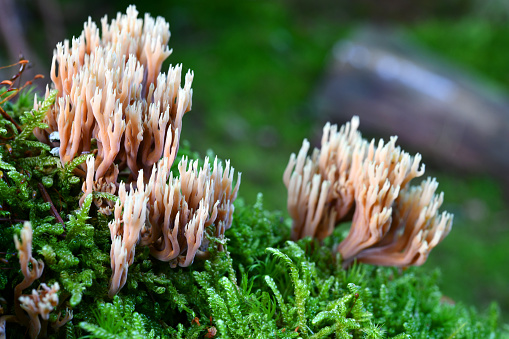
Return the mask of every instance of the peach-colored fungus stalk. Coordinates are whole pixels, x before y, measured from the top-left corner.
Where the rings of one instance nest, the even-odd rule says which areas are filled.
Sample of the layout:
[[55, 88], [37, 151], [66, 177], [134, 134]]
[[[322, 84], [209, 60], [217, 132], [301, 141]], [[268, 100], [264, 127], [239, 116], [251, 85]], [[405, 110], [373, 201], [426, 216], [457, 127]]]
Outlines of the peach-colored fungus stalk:
[[331, 234], [335, 226], [344, 221], [352, 221], [348, 235], [335, 249], [342, 254], [345, 266], [356, 260], [373, 264], [402, 266], [419, 265], [425, 262], [429, 253], [448, 233], [452, 225], [452, 215], [446, 212], [439, 214], [438, 210], [443, 200], [443, 194], [434, 195], [438, 184], [430, 178], [417, 187], [409, 186], [411, 179], [424, 175], [424, 165], [420, 165], [420, 153], [413, 157], [396, 146], [397, 137], [392, 137], [387, 144], [382, 139], [376, 145], [374, 140], [368, 143], [357, 130], [360, 121], [354, 116], [351, 121], [338, 129], [336, 125], [325, 124], [321, 149], [316, 149], [308, 157], [309, 145], [306, 139], [298, 155], [292, 154], [284, 176], [284, 181], [288, 189], [288, 211], [293, 219], [292, 236], [294, 240], [307, 236], [316, 237], [322, 239]]
[[359, 123], [358, 118], [354, 117], [351, 122], [346, 124], [338, 131], [336, 125], [326, 124], [323, 131], [321, 151], [315, 149], [310, 156], [307, 155], [310, 145], [305, 139], [298, 155], [292, 154], [284, 175], [284, 182], [288, 189], [288, 211], [293, 220], [292, 239], [296, 240], [308, 236], [316, 237], [322, 239], [331, 234], [334, 227], [338, 222], [345, 219], [351, 212], [354, 202], [354, 178], [359, 169], [359, 161], [363, 159], [368, 145], [357, 130]]
[[21, 308], [27, 312], [30, 318], [29, 327], [29, 334], [31, 338], [37, 338], [41, 329], [41, 318], [44, 322], [49, 320], [49, 315], [58, 304], [59, 301], [57, 293], [60, 287], [58, 283], [54, 283], [50, 289], [46, 284], [42, 283], [37, 291], [34, 289], [30, 295], [24, 295], [19, 297], [20, 304]]
[[147, 204], [150, 191], [148, 187], [143, 184], [143, 175], [141, 172], [137, 184], [136, 191], [131, 183], [129, 192], [126, 191], [125, 184], [121, 183], [119, 189], [119, 198], [115, 206], [115, 218], [109, 225], [112, 243], [110, 254], [111, 258], [111, 266], [113, 273], [110, 285], [109, 296], [113, 297], [125, 283], [129, 266], [134, 262], [135, 247], [139, 240], [142, 227], [144, 226], [147, 214]]
[[[14, 241], [19, 257], [20, 269], [24, 277], [23, 281], [14, 288], [14, 296], [16, 301], [21, 295], [23, 290], [29, 287], [35, 280], [40, 278], [44, 269], [44, 262], [41, 260], [37, 260], [32, 257], [32, 230], [30, 222], [25, 222], [20, 234], [21, 238], [21, 242], [15, 234]], [[15, 313], [18, 320], [21, 323], [25, 326], [28, 326], [29, 321], [18, 302], [15, 302]]]
[[[37, 290], [33, 289], [31, 294], [27, 295], [22, 295], [23, 290], [29, 287], [35, 280], [40, 278], [44, 269], [44, 263], [32, 257], [32, 238], [33, 234], [30, 222], [25, 222], [20, 234], [21, 240], [15, 234], [14, 239], [15, 246], [18, 251], [20, 270], [24, 277], [23, 281], [16, 286], [14, 290], [14, 302], [15, 316], [11, 315], [4, 315], [0, 317], [0, 339], [5, 338], [5, 327], [6, 321], [16, 322], [28, 328], [28, 333], [31, 338], [46, 337], [47, 324], [49, 320], [50, 313], [55, 309], [59, 301], [57, 293], [59, 290], [59, 284], [55, 283], [50, 287], [42, 283]], [[72, 319], [72, 312], [68, 308], [64, 317], [58, 317], [51, 325], [56, 330], [68, 321]], [[0, 305], [0, 315], [3, 308]]]

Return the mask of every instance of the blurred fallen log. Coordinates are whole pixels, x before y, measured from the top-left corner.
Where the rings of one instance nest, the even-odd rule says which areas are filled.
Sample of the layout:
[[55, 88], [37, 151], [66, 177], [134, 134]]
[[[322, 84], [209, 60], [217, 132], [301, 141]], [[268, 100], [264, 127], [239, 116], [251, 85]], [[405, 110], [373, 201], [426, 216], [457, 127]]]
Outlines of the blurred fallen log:
[[390, 135], [399, 135], [398, 143], [404, 147], [422, 153], [427, 164], [439, 169], [455, 170], [459, 173], [489, 174], [495, 176], [509, 186], [509, 99], [507, 95], [496, 90], [477, 78], [410, 43], [395, 31], [370, 28], [364, 28], [354, 34], [349, 40], [341, 41], [334, 47], [332, 60], [323, 80], [318, 88], [316, 96], [319, 120], [341, 124], [351, 119], [352, 115], [359, 115], [363, 131], [368, 135], [382, 136], [387, 140]]

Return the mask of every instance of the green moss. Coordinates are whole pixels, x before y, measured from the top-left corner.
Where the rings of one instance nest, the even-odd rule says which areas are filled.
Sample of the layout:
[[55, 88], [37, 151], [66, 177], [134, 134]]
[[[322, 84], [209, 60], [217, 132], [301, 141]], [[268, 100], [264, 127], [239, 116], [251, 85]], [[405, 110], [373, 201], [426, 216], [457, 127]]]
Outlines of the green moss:
[[[73, 169], [85, 160], [86, 156], [80, 157], [64, 166], [30, 135], [34, 127], [41, 126], [42, 110], [48, 107], [51, 97], [40, 110], [14, 114], [24, 128], [20, 134], [0, 117], [1, 135], [11, 145], [0, 148], [0, 168], [3, 176], [0, 181], [0, 202], [2, 209], [0, 228], [0, 269], [0, 291], [5, 301], [4, 314], [14, 314], [13, 288], [22, 280], [12, 236], [19, 233], [23, 220], [30, 220], [33, 228], [33, 254], [45, 262], [44, 273], [37, 283], [59, 283], [61, 304], [54, 313], [63, 313], [67, 307], [73, 310], [75, 318], [51, 336], [58, 338], [156, 338], [160, 337], [201, 338], [209, 334], [219, 338], [501, 338], [508, 335], [499, 322], [498, 308], [493, 304], [486, 315], [460, 303], [452, 304], [439, 290], [440, 274], [417, 268], [405, 270], [359, 265], [344, 270], [330, 248], [343, 236], [340, 229], [322, 243], [309, 239], [303, 239], [296, 243], [288, 241], [291, 223], [281, 213], [269, 211], [263, 204], [263, 197], [260, 193], [252, 206], [240, 199], [236, 202], [233, 226], [226, 233], [226, 241], [212, 237], [213, 229], [209, 229], [210, 257], [208, 261], [197, 261], [189, 268], [173, 268], [152, 258], [147, 247], [137, 250], [124, 287], [112, 301], [107, 296], [110, 274], [110, 237], [108, 223], [112, 217], [100, 214], [92, 205], [92, 195], [78, 208], [81, 180], [73, 175]], [[23, 336], [24, 330], [19, 325], [9, 323], [6, 330], [9, 337]], [[184, 141], [177, 157], [199, 158]], [[220, 242], [227, 250], [223, 252], [217, 250]]]

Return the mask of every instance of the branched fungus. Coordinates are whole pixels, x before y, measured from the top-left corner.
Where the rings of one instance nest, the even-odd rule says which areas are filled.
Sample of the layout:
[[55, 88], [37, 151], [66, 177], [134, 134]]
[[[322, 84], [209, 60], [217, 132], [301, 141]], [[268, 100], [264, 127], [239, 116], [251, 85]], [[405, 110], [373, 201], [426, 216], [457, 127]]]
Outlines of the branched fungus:
[[21, 308], [27, 312], [30, 319], [29, 334], [31, 338], [36, 338], [41, 330], [41, 323], [39, 317], [45, 321], [49, 321], [49, 315], [58, 304], [59, 299], [57, 293], [59, 290], [59, 283], [54, 283], [50, 289], [46, 284], [42, 283], [37, 291], [34, 289], [30, 295], [24, 295], [19, 297], [20, 304]]
[[419, 186], [412, 186], [402, 191], [395, 204], [391, 228], [387, 233], [382, 241], [376, 245], [361, 252], [357, 255], [357, 259], [362, 262], [379, 265], [395, 265], [399, 266], [422, 265], [426, 260], [429, 253], [438, 243], [442, 241], [449, 232], [452, 225], [453, 215], [447, 212], [437, 213], [443, 201], [443, 193], [435, 194], [438, 184], [435, 179], [429, 178]]
[[148, 184], [144, 185], [140, 175], [135, 189], [132, 184], [128, 194], [122, 182], [119, 189], [119, 200], [115, 206], [114, 219], [110, 224], [112, 240], [111, 257], [112, 276], [109, 294], [112, 298], [125, 283], [128, 270], [134, 259], [134, 248], [137, 244], [150, 246], [150, 254], [159, 260], [169, 262], [171, 267], [181, 266], [186, 267], [193, 263], [195, 256], [206, 257], [208, 242], [205, 237], [205, 232], [211, 225], [215, 225], [215, 233], [211, 234], [220, 239], [224, 238], [224, 233], [231, 225], [234, 208], [233, 203], [236, 198], [240, 182], [240, 173], [234, 187], [234, 171], [227, 160], [225, 169], [216, 158], [212, 169], [207, 158], [203, 167], [199, 168], [198, 161], [190, 161], [184, 157], [178, 164], [179, 176], [175, 178], [169, 169], [170, 163], [167, 158], [163, 158], [154, 166]]
[[129, 192], [126, 191], [125, 184], [121, 183], [119, 189], [119, 198], [115, 206], [115, 219], [109, 223], [112, 244], [110, 253], [111, 261], [111, 266], [113, 273], [110, 285], [109, 296], [113, 297], [121, 287], [125, 284], [128, 268], [134, 261], [135, 247], [139, 240], [141, 230], [146, 221], [148, 196], [150, 193], [149, 189], [143, 183], [143, 173], [139, 174], [136, 191], [131, 183]]
[[[42, 282], [37, 290], [33, 289], [31, 294], [27, 295], [22, 295], [23, 290], [29, 287], [35, 280], [40, 278], [44, 269], [44, 263], [32, 257], [32, 238], [33, 234], [30, 222], [25, 222], [20, 234], [21, 236], [21, 242], [15, 234], [14, 241], [19, 257], [20, 269], [24, 277], [23, 281], [16, 286], [14, 290], [14, 300], [15, 316], [9, 315], [4, 315], [0, 317], [0, 339], [5, 338], [5, 325], [6, 321], [19, 323], [29, 329], [30, 338], [45, 337], [50, 314], [58, 305], [59, 301], [57, 293], [60, 288], [58, 283], [54, 283], [50, 288]], [[64, 317], [52, 322], [53, 329], [56, 330], [68, 321], [72, 319], [72, 312], [68, 308]], [[0, 316], [2, 309], [0, 305]]]
[[[21, 238], [21, 243], [16, 235], [14, 237], [14, 241], [19, 257], [20, 269], [24, 277], [23, 281], [15, 287], [14, 292], [15, 300], [18, 300], [21, 295], [23, 290], [29, 287], [35, 280], [40, 278], [44, 269], [44, 262], [41, 260], [37, 260], [32, 257], [32, 236], [33, 234], [30, 222], [25, 222], [20, 234]], [[18, 320], [21, 323], [25, 326], [28, 326], [29, 321], [22, 309], [21, 305], [17, 302], [15, 302], [15, 313]]]
[[452, 215], [446, 212], [439, 214], [438, 210], [443, 200], [443, 194], [435, 195], [437, 184], [435, 180], [429, 179], [417, 187], [408, 186], [411, 179], [424, 175], [424, 165], [420, 165], [420, 153], [413, 157], [396, 146], [397, 137], [392, 137], [387, 144], [380, 140], [376, 146], [374, 140], [368, 144], [357, 130], [359, 123], [358, 117], [354, 117], [351, 122], [347, 123], [338, 130], [336, 125], [325, 124], [321, 150], [316, 149], [308, 157], [309, 143], [305, 139], [298, 155], [292, 154], [284, 176], [284, 181], [288, 189], [288, 211], [293, 219], [292, 236], [294, 240], [308, 236], [322, 239], [331, 234], [335, 226], [342, 221], [351, 221], [351, 227], [347, 236], [335, 249], [341, 253], [346, 266], [354, 260], [381, 265], [394, 265], [398, 266], [419, 265], [424, 263], [431, 249], [437, 245], [449, 232], [452, 224]]
[[[106, 16], [101, 20], [102, 36], [96, 24], [89, 17], [80, 36], [58, 44], [54, 53], [51, 74], [52, 86], [58, 90], [58, 97], [55, 104], [48, 112], [44, 121], [49, 127], [44, 130], [37, 129], [35, 133], [39, 140], [59, 147], [59, 155], [63, 165], [80, 154], [95, 152], [94, 179], [96, 188], [105, 186], [111, 188], [112, 183], [116, 184], [116, 174], [128, 166], [135, 181], [141, 168], [148, 174], [153, 165], [163, 156], [173, 161], [177, 153], [183, 115], [191, 109], [193, 72], [188, 72], [185, 77], [185, 84], [181, 87], [182, 65], [170, 66], [167, 74], [160, 72], [162, 63], [172, 53], [167, 44], [170, 37], [169, 24], [161, 17], [155, 19], [146, 14], [144, 19], [139, 18], [135, 6], [129, 6], [126, 14], [120, 14], [108, 24]], [[50, 134], [58, 130], [59, 144], [50, 141]]]
[[[198, 169], [198, 162], [184, 158], [178, 165], [180, 177], [174, 177], [170, 170], [178, 151], [183, 115], [191, 109], [193, 72], [189, 71], [185, 77], [185, 83], [181, 85], [182, 65], [170, 66], [167, 74], [160, 72], [162, 63], [172, 53], [167, 44], [170, 37], [169, 24], [159, 17], [155, 19], [147, 15], [141, 20], [134, 6], [129, 6], [126, 14], [118, 14], [109, 24], [106, 16], [101, 21], [103, 34], [90, 18], [79, 37], [58, 44], [53, 57], [51, 79], [59, 97], [45, 117], [48, 129], [34, 131], [38, 139], [58, 148], [61, 163], [65, 164], [83, 154], [92, 153], [82, 166], [84, 179], [80, 204], [93, 192], [101, 192], [119, 196], [116, 204], [100, 197], [93, 197], [102, 214], [111, 214], [114, 209], [114, 220], [109, 223], [112, 244], [110, 252], [112, 273], [108, 296], [113, 297], [126, 283], [129, 266], [133, 264], [136, 246], [149, 246], [151, 254], [160, 260], [169, 262], [171, 267], [191, 265], [196, 256], [207, 257], [208, 241], [204, 234], [210, 226], [215, 225], [215, 235], [219, 240], [218, 249], [222, 251], [224, 232], [231, 226], [235, 200], [240, 182], [240, 174], [234, 187], [234, 172], [227, 160], [225, 167], [216, 159], [212, 170], [207, 158], [203, 167]], [[127, 183], [117, 183], [118, 175], [127, 167], [130, 171]]]
[[366, 151], [367, 145], [357, 130], [359, 123], [358, 118], [354, 117], [351, 122], [346, 124], [338, 131], [336, 125], [326, 124], [323, 131], [321, 151], [315, 149], [311, 156], [307, 155], [310, 145], [308, 141], [304, 140], [302, 147], [297, 156], [293, 153], [284, 174], [284, 182], [288, 190], [288, 212], [293, 219], [292, 236], [293, 241], [307, 236], [316, 237], [322, 239], [331, 234], [334, 227], [338, 222], [345, 219], [351, 212], [354, 202], [354, 178]]

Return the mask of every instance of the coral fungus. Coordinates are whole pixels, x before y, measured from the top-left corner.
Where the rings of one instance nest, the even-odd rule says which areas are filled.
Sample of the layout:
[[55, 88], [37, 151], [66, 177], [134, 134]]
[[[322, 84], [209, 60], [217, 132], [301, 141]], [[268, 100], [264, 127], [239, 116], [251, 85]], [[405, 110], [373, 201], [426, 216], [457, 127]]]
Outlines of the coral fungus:
[[407, 185], [411, 180], [424, 174], [424, 164], [419, 168], [421, 157], [418, 153], [414, 158], [395, 145], [397, 137], [392, 137], [387, 144], [381, 139], [376, 146], [374, 139], [369, 143], [363, 139], [358, 129], [359, 119], [355, 116], [351, 122], [347, 123], [338, 130], [336, 125], [325, 124], [322, 140], [322, 147], [313, 151], [312, 155], [308, 157], [309, 143], [306, 139], [298, 155], [292, 154], [284, 176], [284, 181], [288, 189], [288, 210], [293, 219], [292, 236], [293, 240], [308, 236], [316, 237], [322, 239], [331, 234], [335, 225], [343, 221], [352, 220], [349, 235], [336, 247], [343, 257], [345, 266], [355, 259], [362, 262], [396, 266], [419, 265], [424, 263], [429, 253], [448, 233], [452, 225], [452, 215], [446, 212], [439, 215], [438, 210], [443, 200], [443, 195], [434, 195], [438, 184], [430, 178], [417, 187]]
[[[44, 118], [49, 128], [35, 131], [38, 139], [51, 144], [58, 131], [60, 161], [64, 164], [83, 154], [93, 153], [86, 161], [80, 204], [94, 191], [118, 195], [116, 204], [96, 196], [94, 201], [102, 214], [110, 214], [114, 208], [114, 220], [109, 223], [112, 244], [110, 253], [112, 273], [109, 292], [110, 297], [116, 294], [125, 283], [129, 266], [133, 264], [136, 245], [150, 246], [151, 255], [163, 261], [169, 261], [171, 266], [189, 266], [197, 255], [205, 258], [208, 242], [204, 235], [209, 226], [214, 225], [216, 238], [222, 238], [232, 222], [233, 206], [241, 179], [233, 188], [233, 170], [227, 160], [225, 169], [216, 158], [213, 169], [206, 158], [204, 166], [198, 170], [198, 162], [182, 159], [178, 167], [180, 177], [173, 177], [170, 170], [178, 150], [183, 115], [191, 109], [193, 72], [187, 72], [184, 87], [180, 88], [182, 65], [171, 66], [167, 74], [159, 73], [162, 63], [171, 53], [167, 46], [170, 35], [169, 26], [162, 18], [153, 19], [147, 14], [143, 20], [138, 18], [134, 6], [129, 6], [126, 16], [120, 14], [108, 25], [106, 17], [102, 19], [102, 37], [95, 24], [89, 19], [80, 37], [72, 40], [71, 48], [68, 41], [57, 45], [53, 60], [51, 76], [54, 87], [60, 92], [57, 102]], [[117, 181], [119, 172], [129, 167], [130, 175], [127, 183]]]
[[118, 201], [115, 205], [115, 218], [110, 224], [112, 241], [111, 254], [111, 265], [113, 273], [109, 293], [111, 298], [125, 284], [128, 268], [133, 262], [136, 244], [149, 245], [151, 254], [159, 260], [169, 262], [171, 267], [182, 266], [189, 266], [197, 255], [205, 257], [209, 241], [205, 239], [205, 231], [210, 225], [215, 225], [215, 237], [222, 239], [226, 229], [230, 229], [234, 208], [233, 203], [236, 198], [240, 182], [240, 175], [233, 186], [234, 172], [227, 160], [225, 169], [216, 158], [212, 169], [206, 157], [204, 167], [198, 168], [198, 161], [189, 161], [184, 157], [178, 164], [179, 176], [175, 178], [169, 170], [168, 159], [162, 158], [154, 168], [148, 184], [144, 185], [140, 175], [136, 189], [132, 185], [128, 193], [124, 184], [120, 184]]
[[[19, 323], [29, 329], [29, 334], [31, 338], [46, 337], [47, 324], [50, 320], [50, 315], [60, 302], [57, 293], [60, 288], [59, 284], [55, 283], [49, 288], [45, 283], [41, 283], [37, 290], [33, 289], [30, 295], [22, 295], [23, 290], [29, 287], [33, 282], [41, 277], [44, 269], [44, 263], [40, 260], [36, 260], [32, 255], [32, 238], [33, 234], [30, 222], [25, 222], [21, 234], [21, 242], [15, 234], [14, 241], [18, 253], [20, 268], [24, 278], [22, 282], [17, 285], [14, 290], [15, 316], [9, 315], [0, 317], [0, 339], [5, 338], [5, 325], [6, 321]], [[52, 328], [57, 329], [73, 318], [71, 310], [67, 309], [63, 318], [58, 317], [52, 321]]]
[[[96, 187], [101, 187], [110, 192], [112, 187], [116, 188], [118, 171], [128, 167], [135, 180], [141, 168], [148, 174], [152, 166], [163, 156], [173, 161], [177, 153], [183, 115], [191, 109], [193, 73], [189, 71], [185, 77], [185, 85], [181, 87], [182, 65], [170, 66], [167, 74], [160, 72], [162, 63], [172, 53], [167, 44], [170, 37], [169, 25], [161, 16], [156, 19], [147, 14], [141, 20], [134, 6], [129, 6], [126, 14], [120, 14], [108, 24], [105, 16], [101, 21], [103, 34], [89, 17], [80, 36], [58, 44], [54, 53], [51, 74], [52, 86], [59, 91], [56, 103], [48, 112], [44, 120], [48, 129], [36, 129], [35, 133], [39, 140], [59, 147], [58, 152], [63, 165], [79, 155], [92, 152], [96, 153], [94, 180]], [[59, 145], [50, 138], [52, 132], [58, 132]]]

